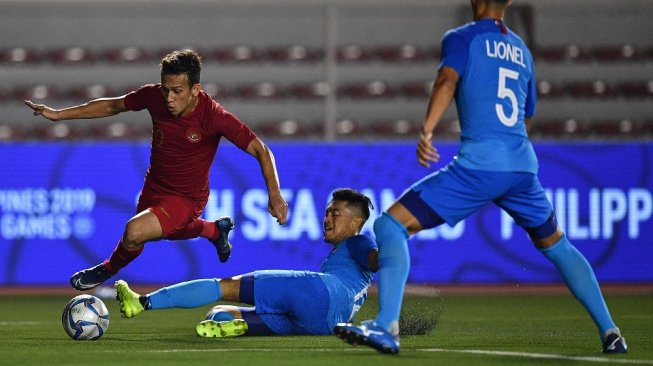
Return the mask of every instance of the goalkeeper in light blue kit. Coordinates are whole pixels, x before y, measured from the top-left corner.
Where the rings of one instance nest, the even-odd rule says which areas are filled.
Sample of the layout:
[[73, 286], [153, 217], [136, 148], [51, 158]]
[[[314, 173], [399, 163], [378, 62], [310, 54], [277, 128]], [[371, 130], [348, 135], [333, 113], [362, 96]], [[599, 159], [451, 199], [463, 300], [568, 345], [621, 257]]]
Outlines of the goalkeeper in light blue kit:
[[505, 26], [503, 19], [510, 0], [471, 0], [474, 21], [449, 31], [442, 37], [441, 60], [417, 147], [418, 162], [425, 167], [439, 160], [439, 154], [432, 144], [432, 132], [454, 97], [461, 126], [461, 144], [456, 158], [446, 166], [413, 184], [395, 203], [373, 223], [379, 250], [379, 312], [376, 319], [357, 325], [340, 323], [334, 330], [339, 337], [351, 344], [364, 344], [384, 353], [399, 353], [398, 323], [404, 288], [411, 264], [406, 240], [410, 235], [446, 223], [453, 226], [489, 203], [494, 203], [507, 212], [528, 234], [538, 250], [556, 266], [573, 295], [580, 301], [597, 325], [604, 353], [626, 353], [627, 346], [608, 310], [592, 268], [585, 258], [569, 241], [558, 225], [553, 210], [537, 177], [538, 163], [527, 133], [535, 112], [536, 85], [532, 55], [523, 41]]
[[335, 246], [322, 264], [320, 272], [281, 270], [263, 270], [227, 279], [208, 278], [185, 282], [160, 289], [147, 295], [140, 295], [131, 290], [124, 280], [116, 281], [115, 286], [122, 316], [130, 319], [145, 310], [156, 310], [172, 308], [194, 308], [222, 300], [250, 304], [254, 307], [241, 307], [229, 305], [219, 305], [207, 314], [207, 319], [199, 323], [196, 328], [197, 334], [204, 337], [223, 337], [243, 335], [323, 335], [332, 334], [336, 323], [351, 321], [367, 296], [367, 292], [377, 268], [377, 244], [366, 236], [358, 234], [370, 215], [371, 200], [352, 188], [336, 189], [326, 209], [323, 225], [324, 241]]

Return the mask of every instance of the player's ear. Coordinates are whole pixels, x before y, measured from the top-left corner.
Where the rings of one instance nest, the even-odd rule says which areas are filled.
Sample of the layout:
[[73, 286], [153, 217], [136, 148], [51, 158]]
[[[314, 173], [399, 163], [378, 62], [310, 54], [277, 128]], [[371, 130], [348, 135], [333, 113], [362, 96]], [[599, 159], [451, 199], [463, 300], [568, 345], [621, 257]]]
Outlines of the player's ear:
[[350, 226], [353, 231], [357, 233], [359, 232], [362, 226], [363, 222], [363, 218], [358, 216], [353, 216]]
[[201, 90], [201, 85], [198, 83], [197, 83], [193, 85], [191, 89], [191, 92], [194, 97], [197, 97], [199, 94]]

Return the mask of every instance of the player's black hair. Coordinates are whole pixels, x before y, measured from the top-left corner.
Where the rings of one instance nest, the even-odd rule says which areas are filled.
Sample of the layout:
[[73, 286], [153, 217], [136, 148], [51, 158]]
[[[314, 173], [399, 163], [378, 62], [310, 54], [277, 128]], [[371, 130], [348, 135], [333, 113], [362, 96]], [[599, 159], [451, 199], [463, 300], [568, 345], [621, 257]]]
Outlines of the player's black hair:
[[501, 5], [505, 5], [510, 1], [508, 0], [482, 0], [485, 1], [487, 3], [492, 4]]
[[364, 219], [363, 223], [366, 222], [370, 215], [370, 209], [374, 209], [372, 204], [370, 198], [358, 191], [350, 188], [340, 188], [333, 191], [332, 196], [332, 200], [344, 201], [348, 203], [348, 205], [352, 206], [358, 209], [361, 213]]
[[161, 75], [172, 75], [187, 74], [190, 86], [200, 83], [200, 76], [202, 65], [201, 58], [197, 52], [191, 49], [185, 49], [180, 51], [178, 50], [172, 52], [163, 57], [160, 65], [161, 67]]
[[476, 2], [482, 2], [487, 4], [494, 5], [503, 6], [508, 4], [510, 0], [476, 0]]

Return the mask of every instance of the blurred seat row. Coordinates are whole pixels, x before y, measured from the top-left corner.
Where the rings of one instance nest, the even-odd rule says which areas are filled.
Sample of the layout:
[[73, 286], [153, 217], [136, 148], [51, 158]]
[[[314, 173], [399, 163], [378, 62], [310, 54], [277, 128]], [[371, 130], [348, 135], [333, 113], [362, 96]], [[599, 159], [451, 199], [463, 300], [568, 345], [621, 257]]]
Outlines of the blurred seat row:
[[[119, 64], [159, 62], [162, 56], [171, 51], [170, 49], [148, 49], [140, 47], [127, 46], [122, 48], [95, 49], [80, 47], [69, 47], [49, 49], [41, 49], [18, 47], [10, 47], [0, 48], [0, 65], [14, 65], [47, 63], [54, 64], [91, 64], [98, 63]], [[653, 61], [653, 46], [638, 46], [630, 44], [583, 46], [569, 44], [538, 47], [532, 51], [535, 58], [548, 62], [648, 62]], [[265, 48], [259, 48], [241, 45], [209, 49], [198, 49], [206, 62], [238, 63], [257, 62], [302, 63], [301, 62], [313, 63], [322, 61], [325, 53], [321, 47], [312, 47], [300, 45], [293, 45]], [[368, 62], [372, 61], [389, 62], [436, 62], [440, 56], [439, 46], [422, 46], [410, 44], [394, 44], [378, 46], [344, 45], [337, 47], [336, 56], [339, 62]]]
[[[151, 128], [149, 124], [122, 122], [104, 123], [100, 122], [78, 125], [67, 123], [50, 124], [45, 122], [22, 125], [0, 125], [0, 141], [43, 140], [145, 140], [151, 139]], [[533, 139], [649, 139], [653, 138], [653, 120], [579, 120], [570, 119], [566, 120], [538, 120], [529, 134]], [[362, 121], [349, 119], [341, 119], [335, 124], [336, 134], [339, 139], [406, 139], [417, 138], [421, 125], [420, 121], [412, 121], [403, 119]], [[262, 137], [277, 139], [322, 139], [324, 132], [324, 124], [312, 121], [278, 120], [280, 121], [257, 121], [255, 129]], [[439, 124], [435, 134], [436, 140], [453, 140], [458, 138], [459, 125], [457, 120], [444, 120]]]
[[[653, 80], [609, 82], [601, 80], [559, 81], [539, 80], [538, 85], [539, 98], [653, 98]], [[319, 99], [328, 95], [330, 91], [330, 84], [320, 81], [313, 82], [300, 82], [287, 85], [269, 82], [251, 83], [229, 86], [225, 86], [208, 82], [203, 84], [203, 89], [217, 100], [232, 98], [251, 99], [275, 99], [282, 98]], [[7, 102], [27, 100], [43, 101], [69, 100], [74, 101], [87, 100], [104, 97], [118, 96], [135, 89], [138, 85], [115, 88], [98, 84], [89, 85], [57, 86], [41, 84], [17, 86], [12, 89], [0, 89], [0, 102]], [[362, 99], [387, 98], [429, 98], [433, 81], [412, 81], [397, 84], [379, 80], [343, 84], [337, 88], [336, 93], [339, 98]]]

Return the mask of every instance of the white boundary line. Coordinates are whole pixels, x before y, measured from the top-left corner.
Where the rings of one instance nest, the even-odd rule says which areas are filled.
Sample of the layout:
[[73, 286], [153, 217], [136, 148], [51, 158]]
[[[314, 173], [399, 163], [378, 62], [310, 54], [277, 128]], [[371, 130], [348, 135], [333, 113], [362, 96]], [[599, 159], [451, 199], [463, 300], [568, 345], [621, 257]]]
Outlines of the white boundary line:
[[[614, 355], [601, 357], [595, 356], [568, 356], [556, 354], [534, 353], [505, 351], [450, 349], [434, 348], [404, 349], [401, 354], [417, 352], [452, 353], [460, 353], [521, 358], [559, 360], [585, 362], [591, 362], [617, 364], [626, 364], [653, 365], [653, 360], [639, 359], [631, 359], [615, 358], [619, 355]], [[130, 352], [151, 353], [211, 353], [234, 352], [278, 352], [282, 351], [297, 352], [334, 352], [371, 351], [370, 349], [364, 348], [346, 348], [342, 349], [326, 348], [252, 348], [225, 348], [223, 349], [172, 349], [150, 350], [133, 350]], [[107, 353], [121, 352], [123, 351], [106, 350]]]
[[436, 348], [434, 349], [416, 349], [413, 351], [432, 352], [463, 353], [500, 356], [504, 356], [524, 358], [541, 359], [562, 360], [609, 363], [616, 364], [640, 364], [653, 365], [653, 360], [635, 359], [627, 359], [615, 358], [619, 355], [613, 355], [602, 357], [598, 357], [594, 356], [590, 357], [586, 356], [568, 356], [555, 354], [533, 353], [522, 352], [502, 351], [478, 350], [470, 350], [442, 349]]
[[50, 323], [54, 323], [50, 321], [0, 321], [0, 326], [15, 326], [36, 325], [41, 325]]

